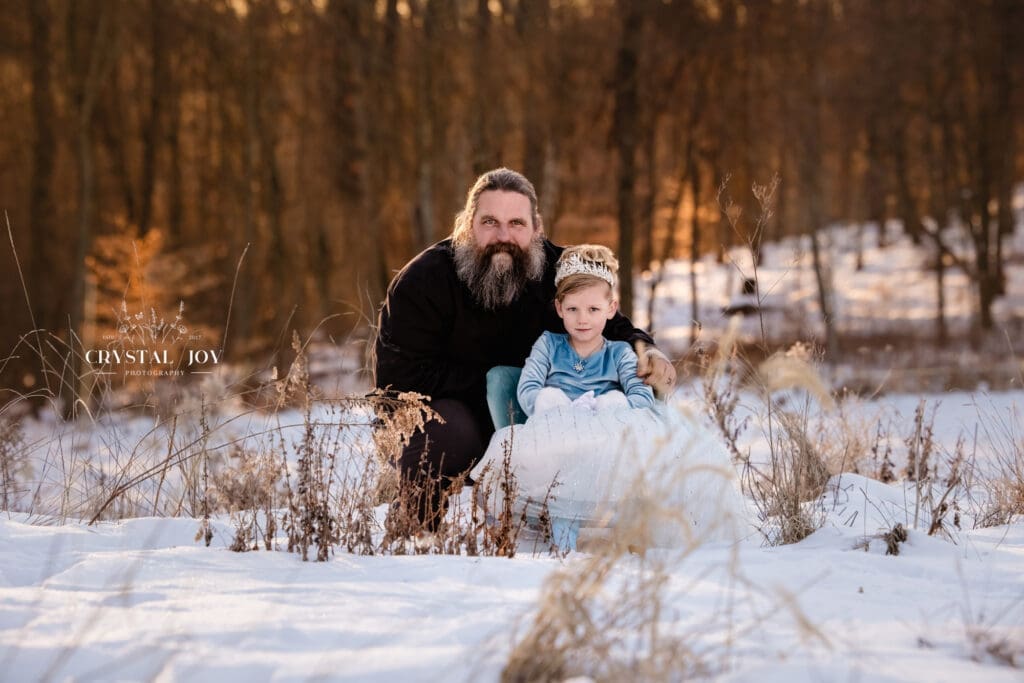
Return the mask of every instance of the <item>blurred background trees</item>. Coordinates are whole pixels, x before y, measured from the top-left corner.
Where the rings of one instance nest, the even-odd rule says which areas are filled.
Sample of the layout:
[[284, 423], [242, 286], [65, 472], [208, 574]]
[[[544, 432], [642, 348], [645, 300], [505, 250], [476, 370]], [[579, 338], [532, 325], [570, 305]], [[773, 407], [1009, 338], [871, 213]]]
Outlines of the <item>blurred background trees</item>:
[[[781, 175], [777, 214], [756, 241], [806, 233], [817, 250], [817, 232], [829, 222], [902, 220], [907, 231], [936, 254], [939, 278], [949, 250], [939, 229], [952, 221], [969, 227], [972, 257], [960, 261], [977, 287], [977, 327], [992, 327], [991, 304], [1003, 289], [1002, 239], [1012, 228], [1011, 191], [1024, 174], [1021, 150], [1024, 6], [1019, 0], [900, 0], [893, 2], [822, 0], [12, 0], [0, 18], [0, 208], [7, 210], [31, 310], [10, 247], [4, 250], [0, 344], [9, 349], [34, 327], [89, 343], [127, 299], [171, 316], [182, 299], [188, 322], [222, 331], [231, 305], [228, 357], [237, 360], [274, 351], [292, 328], [342, 335], [369, 322], [394, 271], [423, 247], [445, 236], [475, 174], [500, 164], [523, 170], [539, 188], [547, 233], [561, 243], [600, 241], [618, 247], [623, 265], [638, 273], [669, 257], [693, 258], [752, 237], [734, 232], [717, 207], [718, 187], [731, 175], [730, 193], [748, 217], [759, 213], [750, 185]], [[3, 365], [4, 386], [26, 385], [38, 360], [23, 352]], [[831, 283], [824, 263], [819, 281], [821, 310], [828, 312]], [[622, 303], [628, 311], [633, 297], [627, 284]]]

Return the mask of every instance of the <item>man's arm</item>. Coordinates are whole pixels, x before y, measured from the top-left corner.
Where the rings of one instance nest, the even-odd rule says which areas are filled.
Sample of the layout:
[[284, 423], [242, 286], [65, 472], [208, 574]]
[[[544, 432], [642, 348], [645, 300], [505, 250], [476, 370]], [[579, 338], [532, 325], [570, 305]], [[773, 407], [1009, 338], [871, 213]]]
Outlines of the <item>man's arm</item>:
[[674, 386], [676, 378], [676, 369], [668, 357], [656, 347], [646, 345], [642, 340], [636, 343], [635, 350], [638, 358], [637, 375], [643, 379], [645, 384], [651, 387], [659, 398], [665, 399], [671, 392]]
[[418, 392], [436, 398], [465, 395], [478, 388], [483, 378], [475, 369], [453, 363], [445, 353], [452, 331], [453, 306], [452, 295], [444, 289], [442, 282], [422, 282], [418, 274], [406, 271], [399, 275], [390, 287], [381, 314], [376, 347], [376, 385], [381, 388]]
[[631, 320], [617, 311], [614, 316], [605, 324], [604, 336], [608, 339], [614, 341], [625, 341], [634, 346], [639, 340], [651, 346], [655, 344], [653, 338], [645, 331], [634, 326]]
[[654, 345], [653, 338], [645, 331], [635, 327], [629, 319], [617, 312], [605, 327], [605, 337], [612, 340], [629, 342], [634, 348], [638, 358], [637, 375], [661, 397], [667, 395], [674, 385], [676, 376], [675, 369], [668, 357]]

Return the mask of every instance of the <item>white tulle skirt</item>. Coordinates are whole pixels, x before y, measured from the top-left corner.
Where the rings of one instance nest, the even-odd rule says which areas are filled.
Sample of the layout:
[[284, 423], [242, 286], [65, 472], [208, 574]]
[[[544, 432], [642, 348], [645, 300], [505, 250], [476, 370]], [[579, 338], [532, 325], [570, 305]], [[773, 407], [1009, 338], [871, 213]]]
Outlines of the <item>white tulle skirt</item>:
[[[545, 500], [551, 517], [578, 521], [584, 526], [608, 526], [641, 530], [650, 546], [679, 547], [706, 540], [734, 540], [747, 531], [746, 507], [738, 487], [735, 471], [725, 446], [688, 411], [662, 406], [655, 409], [622, 408], [595, 412], [567, 405], [534, 415], [525, 423], [496, 431], [485, 454], [471, 475], [480, 483], [486, 471], [488, 477], [499, 474], [507, 452], [517, 487], [515, 509], [536, 518]], [[503, 488], [492, 485], [491, 504], [500, 505]]]

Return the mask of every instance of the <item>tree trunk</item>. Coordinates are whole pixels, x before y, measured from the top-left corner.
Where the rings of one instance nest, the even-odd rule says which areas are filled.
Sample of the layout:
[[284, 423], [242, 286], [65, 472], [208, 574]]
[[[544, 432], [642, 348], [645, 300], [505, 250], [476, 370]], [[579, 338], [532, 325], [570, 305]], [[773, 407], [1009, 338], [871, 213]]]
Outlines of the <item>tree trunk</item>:
[[994, 259], [994, 292], [997, 297], [1006, 294], [1006, 278], [1002, 241], [1013, 233], [1012, 192], [1014, 169], [1016, 158], [1016, 130], [1012, 97], [1014, 76], [1011, 65], [1020, 63], [1019, 37], [1014, 34], [1011, 27], [1018, 26], [1024, 17], [1024, 10], [1016, 0], [1004, 0], [996, 4], [996, 23], [998, 34], [997, 67], [995, 71], [995, 83], [994, 132], [998, 137], [999, 143], [994, 150], [993, 164], [996, 175], [995, 190], [998, 203], [997, 226], [994, 237], [996, 241]]
[[632, 316], [633, 296], [634, 224], [634, 190], [636, 182], [635, 154], [637, 145], [638, 95], [637, 74], [638, 44], [642, 26], [642, 17], [636, 4], [625, 0], [619, 0], [618, 11], [621, 24], [621, 40], [617, 60], [615, 86], [615, 105], [613, 135], [618, 158], [617, 193], [619, 230], [620, 296], [620, 309], [626, 317]]
[[[376, 126], [374, 149], [380, 170], [376, 185], [378, 198], [375, 222], [380, 232], [378, 274], [379, 291], [384, 293], [393, 275], [388, 263], [395, 260], [396, 253], [403, 261], [407, 251], [408, 235], [397, 229], [405, 217], [399, 215], [394, 204], [379, 201], [379, 196], [398, 196], [397, 187], [402, 184], [402, 172], [407, 164], [403, 139], [399, 131], [403, 130], [401, 118], [402, 112], [400, 93], [396, 83], [398, 68], [399, 32], [401, 24], [397, 0], [387, 0], [380, 52], [374, 59], [374, 63], [379, 64], [379, 74], [370, 77], [368, 87], [376, 87], [374, 100], [382, 115], [369, 118], [370, 124]], [[375, 198], [370, 195], [366, 200], [371, 201]]]
[[[68, 335], [69, 352], [68, 387], [72, 389], [70, 396], [65, 396], [64, 415], [67, 420], [77, 417], [81, 401], [89, 402], [84, 393], [83, 350], [92, 340], [84, 338], [86, 282], [87, 274], [86, 257], [90, 251], [94, 232], [96, 186], [92, 126], [99, 90], [114, 62], [116, 36], [112, 36], [111, 21], [108, 3], [100, 2], [93, 6], [73, 2], [67, 17], [68, 53], [72, 105], [75, 113], [75, 152], [77, 167], [77, 189], [78, 213]], [[83, 17], [80, 11], [91, 15]]]
[[[838, 356], [839, 346], [833, 311], [833, 285], [831, 273], [822, 250], [820, 232], [824, 227], [826, 217], [822, 179], [824, 170], [822, 140], [822, 107], [824, 99], [824, 77], [820, 44], [812, 44], [802, 60], [806, 66], [809, 97], [802, 104], [802, 130], [798, 132], [802, 143], [799, 163], [802, 189], [806, 194], [807, 228], [811, 238], [813, 265], [817, 285], [818, 299], [824, 328], [826, 353], [834, 361]], [[808, 7], [811, 30], [821, 39], [824, 35], [827, 18], [820, 6]]]
[[120, 74], [115, 71], [109, 85], [109, 96], [97, 103], [98, 111], [94, 118], [100, 143], [108, 151], [111, 167], [111, 174], [120, 193], [126, 222], [130, 225], [135, 225], [138, 219], [138, 208], [136, 198], [136, 190], [133, 182], [128, 149], [132, 135], [126, 123], [125, 110], [128, 105], [122, 94], [120, 83]]
[[655, 115], [645, 128], [645, 151], [644, 155], [646, 175], [645, 184], [647, 188], [642, 207], [641, 225], [642, 229], [641, 242], [641, 255], [639, 261], [641, 268], [650, 268], [653, 260], [654, 246], [654, 228], [656, 215], [657, 188], [659, 183], [657, 164], [657, 119]]
[[[236, 245], [235, 252], [241, 255], [248, 248], [248, 265], [251, 273], [256, 273], [262, 264], [265, 245], [259, 243], [259, 184], [258, 94], [260, 74], [258, 69], [259, 51], [257, 44], [254, 9], [250, 0], [244, 26], [245, 53], [241, 89], [241, 102], [243, 123], [241, 163], [242, 169], [242, 190], [243, 222], [241, 232], [241, 243]], [[235, 309], [237, 321], [230, 326], [234, 330], [233, 339], [224, 339], [225, 346], [238, 340], [248, 346], [253, 340], [256, 329], [256, 314], [258, 287], [242, 287], [238, 291]], [[247, 279], [253, 277], [243, 271], [240, 277]]]
[[936, 336], [937, 344], [942, 348], [948, 341], [948, 329], [944, 313], [945, 307], [944, 274], [945, 276], [945, 255], [941, 249], [936, 247], [936, 292], [937, 296], [936, 315]]
[[164, 99], [167, 89], [167, 48], [164, 34], [166, 27], [167, 17], [163, 9], [166, 0], [149, 0], [150, 26], [150, 79], [149, 110], [142, 134], [142, 169], [140, 193], [140, 206], [138, 224], [138, 235], [145, 236], [151, 227], [156, 170], [157, 149], [161, 136], [161, 126], [164, 108]]
[[867, 134], [867, 155], [868, 163], [866, 185], [868, 216], [869, 222], [874, 222], [877, 226], [877, 248], [883, 248], [888, 245], [887, 228], [887, 210], [884, 153], [882, 147], [881, 134], [879, 130], [878, 115], [870, 115]]
[[29, 284], [34, 316], [33, 327], [53, 328], [59, 323], [52, 314], [52, 286], [58, 286], [50, 270], [51, 261], [50, 244], [55, 241], [46, 237], [55, 235], [55, 220], [56, 208], [54, 200], [53, 183], [56, 152], [55, 131], [55, 106], [51, 83], [51, 62], [50, 25], [53, 20], [48, 3], [35, 0], [26, 0], [30, 23], [31, 39], [32, 116], [34, 125], [34, 139], [32, 149], [32, 167], [29, 190], [29, 212], [32, 237], [29, 274]]
[[263, 211], [267, 218], [267, 225], [269, 232], [269, 268], [272, 278], [271, 287], [275, 288], [271, 293], [286, 300], [291, 298], [289, 270], [290, 259], [287, 239], [285, 238], [283, 216], [285, 208], [285, 200], [276, 148], [276, 136], [273, 130], [275, 116], [263, 114], [259, 117], [259, 136], [260, 157], [263, 168], [263, 176], [261, 182], [261, 192], [263, 200]]
[[978, 160], [982, 160], [982, 167], [978, 172], [978, 181], [975, 188], [975, 198], [972, 225], [972, 231], [976, 263], [976, 284], [978, 299], [978, 323], [979, 331], [984, 332], [990, 331], [994, 325], [991, 308], [995, 298], [994, 279], [996, 275], [993, 265], [992, 252], [993, 241], [992, 229], [993, 223], [989, 211], [991, 180], [991, 172], [986, 162], [989, 158], [988, 142], [983, 131], [978, 140]]
[[168, 108], [168, 120], [166, 130], [166, 144], [168, 152], [168, 244], [177, 246], [183, 242], [184, 204], [180, 137], [181, 123], [181, 106], [176, 90]]
[[864, 269], [864, 221], [859, 221], [856, 226], [855, 233], [856, 248], [855, 253], [855, 270], [859, 272]]
[[690, 153], [687, 163], [692, 199], [690, 269], [691, 312], [690, 343], [691, 348], [695, 345], [701, 327], [700, 323], [697, 275], [697, 266], [700, 260], [701, 250], [701, 228], [699, 218], [699, 212], [701, 189], [700, 169], [694, 155], [694, 145], [690, 145], [689, 149]]
[[351, 40], [335, 45], [332, 68], [333, 82], [336, 86], [333, 118], [336, 156], [335, 161], [336, 185], [348, 212], [348, 226], [355, 258], [353, 263], [361, 286], [360, 300], [349, 302], [361, 310], [363, 294], [375, 303], [383, 298], [384, 275], [382, 246], [378, 238], [377, 213], [371, 205], [371, 199], [377, 197], [368, 168], [370, 159], [370, 121], [367, 113], [366, 100], [370, 87], [363, 68], [364, 60], [373, 58], [371, 45], [367, 44], [368, 21], [366, 5], [359, 3], [332, 2], [329, 9], [332, 23], [338, 34], [351, 36]]
[[683, 200], [685, 195], [687, 167], [685, 162], [679, 164], [678, 176], [675, 184], [676, 188], [670, 204], [672, 208], [671, 218], [666, 230], [658, 259], [659, 264], [652, 274], [648, 304], [648, 331], [654, 335], [654, 315], [655, 301], [658, 287], [663, 280], [667, 262], [674, 254], [676, 237], [681, 217]]
[[834, 361], [838, 355], [838, 344], [832, 307], [832, 283], [831, 274], [824, 260], [820, 243], [819, 230], [811, 230], [811, 237], [813, 264], [817, 287], [818, 299], [825, 331], [825, 346], [829, 357]]
[[422, 58], [418, 60], [416, 101], [418, 105], [415, 120], [415, 145], [417, 158], [415, 220], [413, 242], [414, 250], [418, 251], [434, 241], [437, 234], [433, 188], [434, 184], [435, 141], [436, 128], [434, 106], [435, 71], [431, 51], [438, 28], [437, 9], [439, 2], [431, 2], [426, 7], [420, 44]]
[[547, 167], [550, 113], [547, 80], [550, 76], [546, 67], [548, 57], [551, 51], [548, 39], [550, 30], [549, 1], [524, 0], [519, 3], [516, 15], [516, 33], [519, 44], [526, 52], [526, 65], [528, 72], [526, 91], [520, 99], [523, 124], [523, 172], [539, 192], [547, 183]]
[[557, 223], [559, 210], [561, 206], [560, 197], [559, 169], [560, 149], [557, 138], [553, 138], [547, 141], [545, 148], [544, 170], [541, 186], [535, 186], [540, 194], [538, 199], [545, 231], [550, 239], [554, 239], [554, 230]]
[[900, 212], [905, 233], [909, 235], [916, 246], [921, 244], [921, 231], [920, 218], [910, 185], [909, 168], [906, 157], [907, 153], [905, 147], [905, 136], [901, 134], [897, 138], [893, 150], [899, 197]]
[[[472, 70], [475, 95], [472, 101], [472, 120], [470, 128], [470, 135], [472, 155], [472, 169], [475, 176], [497, 166], [500, 158], [501, 136], [496, 134], [493, 118], [504, 108], [499, 104], [503, 94], [500, 89], [494, 87], [497, 76], [495, 70], [501, 67], [493, 61], [477, 59], [472, 61]], [[493, 34], [492, 25], [492, 16], [488, 0], [477, 0], [474, 41], [477, 54], [486, 54], [493, 49], [496, 38]]]

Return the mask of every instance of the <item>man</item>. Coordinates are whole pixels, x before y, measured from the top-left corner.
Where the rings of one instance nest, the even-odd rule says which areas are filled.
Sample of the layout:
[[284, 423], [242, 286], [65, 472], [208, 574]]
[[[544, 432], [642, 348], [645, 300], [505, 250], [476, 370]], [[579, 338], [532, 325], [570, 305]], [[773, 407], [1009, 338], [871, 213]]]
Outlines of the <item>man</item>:
[[[452, 236], [426, 249], [409, 262], [390, 284], [380, 315], [376, 352], [376, 386], [383, 389], [414, 391], [430, 397], [430, 404], [444, 422], [432, 421], [405, 446], [398, 464], [404, 482], [418, 482], [440, 478], [440, 489], [419, 510], [421, 520], [432, 525], [443, 510], [444, 489], [453, 481], [465, 475], [482, 456], [494, 428], [487, 404], [487, 373], [497, 366], [522, 367], [537, 337], [545, 330], [564, 333], [564, 327], [554, 308], [554, 268], [562, 249], [544, 238], [536, 193], [531, 183], [519, 173], [502, 167], [481, 175], [468, 193], [465, 208], [457, 215]], [[675, 381], [675, 370], [667, 358], [653, 346], [652, 338], [618, 313], [605, 325], [606, 338], [644, 344], [638, 351], [640, 374], [658, 393], [667, 393]]]

